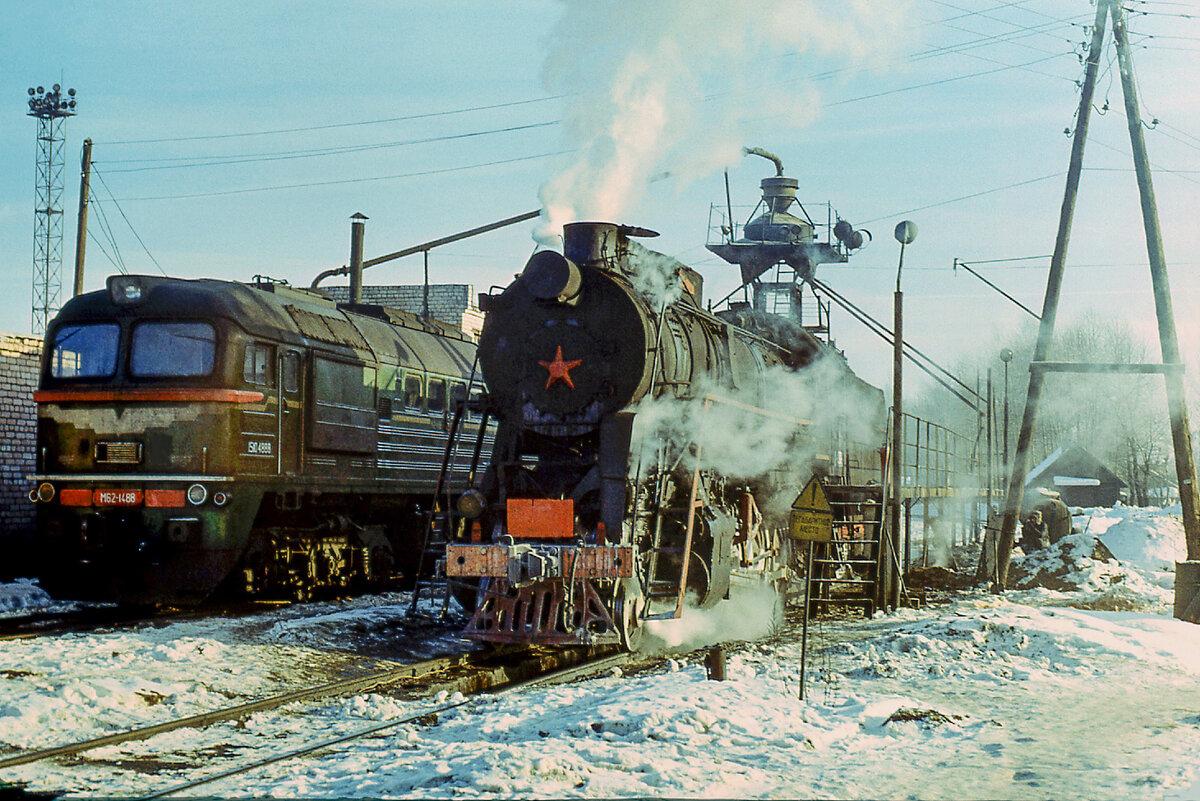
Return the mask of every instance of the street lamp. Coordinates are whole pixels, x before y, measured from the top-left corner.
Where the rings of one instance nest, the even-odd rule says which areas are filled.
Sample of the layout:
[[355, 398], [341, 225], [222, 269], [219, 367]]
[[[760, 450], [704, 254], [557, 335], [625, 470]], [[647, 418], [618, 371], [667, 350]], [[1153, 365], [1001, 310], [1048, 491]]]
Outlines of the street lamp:
[[1005, 470], [1009, 468], [1009, 397], [1008, 366], [1014, 355], [1012, 349], [1004, 348], [999, 352], [999, 357], [1004, 364], [1004, 401], [1003, 424], [1003, 458]]
[[[903, 435], [902, 378], [902, 360], [903, 356], [901, 276], [905, 246], [915, 240], [918, 228], [912, 221], [903, 221], [895, 227], [894, 236], [901, 246], [894, 299], [893, 364], [893, 400], [892, 465], [891, 541], [895, 545], [892, 554], [899, 554], [899, 545]], [[899, 606], [899, 581], [892, 581], [893, 592], [888, 593], [895, 598], [895, 606]], [[902, 565], [896, 564], [897, 573]], [[885, 604], [893, 599], [887, 597]]]

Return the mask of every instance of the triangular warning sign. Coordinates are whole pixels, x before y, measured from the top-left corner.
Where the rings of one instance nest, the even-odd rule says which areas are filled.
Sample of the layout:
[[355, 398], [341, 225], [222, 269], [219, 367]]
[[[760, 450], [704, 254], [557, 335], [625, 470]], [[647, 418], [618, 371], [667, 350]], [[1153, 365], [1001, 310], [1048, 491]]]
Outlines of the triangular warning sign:
[[831, 513], [831, 507], [821, 483], [815, 475], [807, 484], [792, 504], [792, 509]]

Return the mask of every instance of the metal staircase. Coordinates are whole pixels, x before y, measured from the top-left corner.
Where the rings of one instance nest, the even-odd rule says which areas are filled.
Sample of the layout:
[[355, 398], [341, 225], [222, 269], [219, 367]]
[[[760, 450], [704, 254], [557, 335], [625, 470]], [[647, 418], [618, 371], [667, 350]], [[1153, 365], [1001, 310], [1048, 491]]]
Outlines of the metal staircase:
[[840, 605], [861, 606], [868, 617], [874, 612], [879, 594], [883, 521], [883, 488], [879, 485], [845, 485], [831, 484], [824, 487], [833, 515], [833, 538], [831, 542], [816, 544], [812, 564], [810, 612], [816, 613], [820, 608]]

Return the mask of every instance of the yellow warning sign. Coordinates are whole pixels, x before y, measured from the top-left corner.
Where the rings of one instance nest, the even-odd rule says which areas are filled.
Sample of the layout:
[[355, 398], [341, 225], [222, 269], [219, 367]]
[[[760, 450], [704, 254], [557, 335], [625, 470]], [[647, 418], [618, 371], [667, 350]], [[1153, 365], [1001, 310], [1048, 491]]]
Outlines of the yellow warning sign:
[[815, 475], [808, 483], [794, 501], [790, 515], [790, 536], [794, 539], [821, 542], [829, 542], [832, 538], [832, 510], [823, 487]]

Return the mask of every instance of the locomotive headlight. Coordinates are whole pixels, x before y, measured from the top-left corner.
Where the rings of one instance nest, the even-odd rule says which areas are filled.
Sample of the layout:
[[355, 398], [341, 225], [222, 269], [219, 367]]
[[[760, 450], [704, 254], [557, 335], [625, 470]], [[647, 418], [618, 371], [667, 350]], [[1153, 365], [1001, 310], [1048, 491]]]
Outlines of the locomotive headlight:
[[221, 491], [217, 491], [213, 493], [213, 503], [218, 507], [223, 507], [229, 502], [230, 496], [227, 492]]
[[140, 302], [143, 298], [143, 287], [137, 276], [109, 276], [107, 283], [107, 288], [111, 302], [117, 305], [132, 305]]
[[476, 489], [470, 489], [463, 494], [459, 499], [457, 504], [459, 513], [465, 518], [474, 520], [480, 517], [486, 509], [487, 502], [483, 493]]
[[521, 278], [529, 292], [539, 299], [552, 300], [573, 305], [578, 301], [581, 284], [581, 275], [578, 266], [557, 252], [545, 250], [535, 253], [528, 261], [522, 273]]
[[55, 489], [53, 485], [48, 482], [44, 482], [37, 487], [36, 496], [36, 500], [44, 503], [49, 502], [55, 497]]
[[206, 488], [201, 484], [197, 483], [190, 486], [187, 491], [186, 495], [188, 502], [194, 505], [201, 505], [207, 500], [208, 492]]

